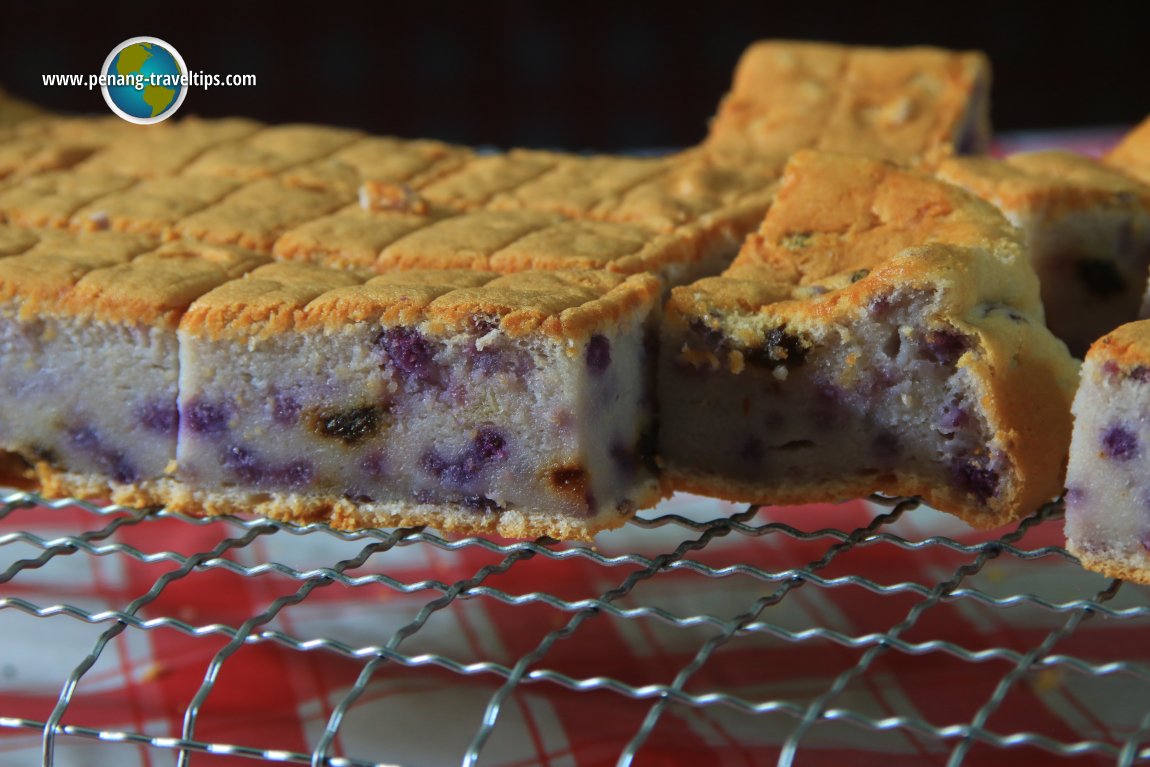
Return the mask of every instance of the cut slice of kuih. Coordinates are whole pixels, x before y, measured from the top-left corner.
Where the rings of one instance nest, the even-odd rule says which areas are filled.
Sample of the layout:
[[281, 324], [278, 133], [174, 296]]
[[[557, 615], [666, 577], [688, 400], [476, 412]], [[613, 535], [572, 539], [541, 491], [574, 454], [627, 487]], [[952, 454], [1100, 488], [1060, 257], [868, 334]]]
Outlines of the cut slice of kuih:
[[653, 398], [650, 321], [661, 289], [656, 277], [587, 271], [530, 272], [508, 275], [462, 270], [393, 272], [368, 280], [311, 264], [267, 265], [206, 295], [191, 307], [180, 326], [180, 423], [177, 483], [169, 505], [195, 513], [252, 512], [290, 521], [324, 520], [342, 528], [425, 524], [456, 533], [494, 532], [516, 537], [586, 538], [626, 521], [634, 511], [658, 501], [661, 486], [653, 470]]
[[1060, 495], [1077, 367], [1064, 346], [1045, 328], [1036, 277], [1028, 264], [1019, 233], [991, 206], [954, 186], [880, 161], [804, 150], [791, 158], [776, 201], [757, 234], [749, 238], [732, 267], [721, 276], [674, 289], [663, 318], [659, 386], [662, 420], [659, 451], [673, 487], [748, 502], [791, 503], [840, 500], [876, 492], [919, 497], [980, 527], [997, 526], [1034, 511], [1041, 502]]
[[1086, 356], [1079, 389], [1073, 405], [1075, 419], [1067, 481], [1065, 527], [1068, 548], [1086, 567], [1112, 577], [1150, 584], [1150, 495], [1148, 463], [1150, 456], [1150, 320], [1126, 324], [1096, 342]]

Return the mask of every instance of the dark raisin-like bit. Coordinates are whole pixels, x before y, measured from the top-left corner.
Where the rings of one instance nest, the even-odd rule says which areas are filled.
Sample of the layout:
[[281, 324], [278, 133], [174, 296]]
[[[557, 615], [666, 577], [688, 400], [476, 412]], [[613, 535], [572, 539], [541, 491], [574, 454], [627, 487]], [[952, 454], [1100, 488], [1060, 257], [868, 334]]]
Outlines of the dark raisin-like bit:
[[351, 409], [319, 413], [312, 421], [312, 430], [321, 436], [338, 439], [348, 446], [355, 446], [378, 433], [386, 412], [383, 408], [377, 405], [369, 405]]
[[707, 348], [716, 353], [723, 353], [729, 348], [730, 342], [720, 328], [711, 327], [703, 318], [694, 318], [689, 323], [690, 331], [701, 340]]
[[791, 232], [782, 236], [779, 241], [779, 245], [783, 248], [790, 251], [797, 251], [802, 250], [809, 246], [812, 235], [812, 232]]
[[551, 486], [558, 493], [586, 503], [589, 492], [589, 476], [586, 468], [581, 465], [574, 465], [555, 468], [550, 471], [548, 477]]
[[870, 270], [863, 268], [855, 271], [851, 273], [850, 278], [851, 285], [852, 284], [856, 283], [865, 278], [870, 274]]
[[590, 339], [587, 345], [585, 358], [588, 369], [594, 374], [602, 374], [611, 363], [610, 341], [604, 336], [596, 333]]
[[748, 350], [744, 355], [745, 360], [750, 364], [763, 366], [773, 369], [781, 366], [790, 369], [797, 368], [803, 364], [810, 350], [808, 345], [799, 337], [787, 332], [783, 327], [777, 327], [767, 332], [762, 347]]
[[1150, 383], [1150, 367], [1139, 365], [1131, 369], [1128, 377], [1140, 383]]
[[1084, 258], [1075, 262], [1075, 270], [1078, 278], [1090, 292], [1097, 296], [1105, 298], [1119, 294], [1126, 290], [1126, 281], [1113, 262], [1105, 260]]
[[964, 336], [948, 330], [927, 331], [923, 339], [922, 353], [926, 358], [938, 363], [950, 366], [954, 366], [969, 347], [968, 339]]
[[482, 513], [490, 513], [505, 510], [492, 499], [484, 495], [468, 495], [463, 497], [463, 504], [467, 507]]
[[1123, 461], [1129, 460], [1137, 455], [1139, 451], [1138, 438], [1134, 432], [1122, 426], [1112, 426], [1103, 433], [1102, 442], [1104, 454], [1107, 458]]

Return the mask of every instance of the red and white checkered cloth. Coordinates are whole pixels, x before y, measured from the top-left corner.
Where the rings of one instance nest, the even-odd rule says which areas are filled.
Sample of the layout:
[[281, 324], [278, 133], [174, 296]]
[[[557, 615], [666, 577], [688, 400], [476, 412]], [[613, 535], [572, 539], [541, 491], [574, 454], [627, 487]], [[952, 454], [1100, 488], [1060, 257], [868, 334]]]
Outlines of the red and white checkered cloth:
[[[721, 693], [753, 702], [777, 701], [795, 706], [752, 715], [725, 705], [668, 705], [637, 753], [637, 765], [773, 765], [804, 710], [842, 680], [842, 691], [826, 702], [833, 716], [817, 721], [798, 742], [797, 765], [942, 765], [958, 740], [900, 725], [883, 731], [842, 720], [844, 713], [876, 721], [898, 716], [936, 728], [973, 723], [1000, 685], [1007, 685], [1000, 705], [984, 711], [986, 731], [1005, 736], [1031, 732], [1058, 744], [1088, 741], [1116, 746], [1145, 723], [1150, 670], [1146, 589], [1126, 585], [1108, 605], [1119, 613], [1082, 619], [1082, 600], [1094, 599], [1109, 583], [1045, 547], [1062, 545], [1061, 522], [1053, 519], [1029, 530], [1013, 545], [1038, 557], [1005, 551], [962, 580], [956, 595], [929, 602], [930, 591], [980, 555], [929, 541], [944, 534], [969, 543], [999, 539], [1005, 532], [975, 533], [951, 518], [922, 508], [881, 529], [924, 544], [913, 549], [882, 540], [850, 548], [816, 571], [821, 581], [795, 575], [824, 558], [839, 538], [728, 534], [680, 560], [705, 564], [724, 577], [709, 577], [681, 564], [642, 580], [612, 603], [621, 608], [658, 608], [678, 617], [709, 615], [728, 622], [775, 592], [783, 595], [757, 615], [758, 625], [720, 645], [684, 685], [690, 694]], [[66, 614], [36, 617], [16, 606], [71, 604], [92, 614], [125, 609], [181, 564], [171, 558], [66, 551], [12, 573], [13, 563], [44, 554], [23, 532], [48, 540], [106, 527], [110, 519], [78, 508], [14, 510], [0, 525], [0, 766], [40, 765], [40, 735], [12, 720], [47, 721], [70, 674], [115, 621], [89, 623]], [[139, 612], [139, 619], [174, 618], [198, 628], [196, 636], [170, 627], [127, 628], [109, 643], [76, 688], [63, 724], [174, 739], [214, 657], [230, 640], [213, 626], [238, 627], [305, 582], [271, 568], [246, 577], [216, 563], [173, 581]], [[194, 741], [309, 754], [367, 661], [314, 645], [300, 650], [271, 640], [245, 643], [224, 664], [196, 722]], [[331, 753], [384, 764], [443, 766], [460, 762], [503, 675], [383, 662], [340, 727]], [[450, 586], [500, 564], [507, 554], [471, 545], [454, 550], [421, 541], [377, 553], [346, 577], [382, 574], [401, 583], [427, 586], [410, 591], [375, 582], [322, 585], [255, 631], [274, 630], [300, 641], [335, 638], [350, 648], [382, 647], [443, 593], [427, 580]], [[545, 679], [517, 685], [505, 701], [479, 763], [499, 767], [612, 765], [658, 699], [637, 700], [598, 684], [580, 692]], [[620, 618], [600, 610], [529, 667], [581, 680], [608, 679], [635, 687], [670, 685], [720, 627], [704, 622], [682, 627], [650, 615]], [[536, 600], [514, 605], [480, 591], [431, 613], [422, 627], [393, 646], [408, 659], [434, 654], [461, 664], [488, 662], [511, 668], [576, 614]], [[487, 574], [479, 585], [513, 596], [542, 591], [568, 601], [603, 598], [644, 567], [632, 557], [608, 566], [585, 557], [551, 558], [538, 554]], [[245, 568], [276, 562], [303, 573], [356, 556], [371, 540], [347, 541], [320, 531], [302, 535], [264, 534], [223, 556]], [[204, 552], [248, 531], [233, 523], [150, 518], [120, 526], [110, 538], [91, 545], [124, 544], [149, 554]], [[55, 765], [174, 765], [173, 748], [58, 736]], [[779, 520], [806, 531], [864, 528], [883, 509], [861, 501], [843, 505], [764, 510], [750, 524]], [[645, 529], [636, 525], [600, 537], [596, 547], [603, 556], [665, 554], [700, 534], [680, 524]], [[1055, 757], [1033, 746], [1003, 747], [975, 742], [965, 763], [983, 765], [1049, 763]], [[1108, 134], [1007, 137], [1001, 152], [1055, 145], [1096, 153], [1115, 138]], [[707, 521], [739, 510], [716, 501], [678, 495], [647, 517], [673, 513]], [[236, 757], [194, 752], [193, 766], [249, 764]], [[1038, 664], [1007, 686], [1008, 676], [1050, 637]], [[876, 633], [908, 643], [875, 654]], [[1048, 655], [1128, 666], [1084, 668]], [[1098, 748], [1073, 763], [1113, 763]]]
[[[936, 543], [912, 550], [884, 541], [850, 548], [816, 573], [826, 581], [787, 586], [788, 571], [817, 563], [839, 539], [731, 533], [684, 558], [719, 569], [745, 563], [774, 576], [770, 579], [737, 573], [714, 579], [681, 567], [641, 580], [617, 607], [659, 607], [679, 617], [703, 614], [729, 620], [781, 587], [787, 594], [757, 617], [770, 627], [795, 633], [819, 627], [853, 638], [889, 631], [907, 617], [930, 589], [978, 556]], [[245, 645], [224, 663], [193, 732], [197, 741], [309, 753], [366, 662], [323, 649], [301, 650], [266, 641]], [[384, 662], [339, 729], [334, 753], [381, 764], [434, 765], [458, 764], [503, 676]], [[227, 636], [130, 627], [111, 641], [78, 686], [64, 724], [179, 738], [186, 711]], [[506, 700], [480, 764], [505, 766], [612, 764], [640, 726], [655, 699], [639, 701], [606, 689], [579, 693], [547, 680], [519, 685]], [[940, 726], [969, 723], [1017, 662], [1001, 656], [976, 663], [939, 651], [916, 654], [887, 649], [828, 706], [874, 718], [902, 716]], [[1141, 723], [1146, 682], [1124, 675], [1096, 676], [1056, 665], [1034, 670], [1013, 686], [986, 726], [995, 733], [1035, 732], [1065, 744], [1083, 739], [1116, 742]], [[763, 629], [735, 637], [717, 650], [684, 687], [690, 693], [722, 692], [755, 702], [781, 700], [805, 707], [857, 664], [873, 642], [854, 648], [822, 638], [788, 640]], [[607, 677], [631, 685], [670, 684], [718, 627], [681, 628], [650, 617], [621, 618], [599, 613], [532, 665], [580, 679]], [[15, 609], [0, 609], [0, 716], [46, 721], [69, 674], [112, 623], [89, 624], [65, 615], [36, 618]], [[510, 668], [574, 614], [544, 604], [510, 605], [484, 595], [455, 600], [395, 648], [409, 658], [432, 652], [463, 664], [489, 661]], [[799, 720], [790, 712], [746, 714], [725, 706], [670, 705], [638, 753], [635, 764], [769, 764]], [[442, 592], [431, 588], [406, 594], [383, 584], [332, 584], [287, 607], [268, 626], [302, 641], [331, 637], [353, 647], [382, 646]], [[0, 587], [0, 597], [22, 599], [40, 607], [66, 602], [92, 612], [123, 609], [180, 564], [169, 559], [146, 564], [121, 552], [56, 554], [43, 567], [24, 569]], [[1005, 607], [963, 595], [929, 607], [900, 639], [913, 643], [947, 641], [973, 652], [1001, 647], [1025, 655], [1073, 616], [1027, 602]], [[138, 617], [169, 616], [201, 628], [219, 624], [235, 627], [299, 589], [301, 580], [274, 572], [245, 577], [216, 565], [171, 582]], [[799, 764], [941, 764], [955, 741], [898, 729], [884, 734], [843, 722], [821, 722], [799, 742]], [[1030, 560], [1006, 551], [959, 584], [995, 598], [1027, 593], [1056, 604], [1092, 598], [1109, 583], [1055, 553]], [[633, 562], [608, 567], [581, 556], [560, 560], [537, 555], [484, 578], [481, 584], [515, 596], [543, 590], [569, 601], [602, 597], [643, 567]], [[377, 553], [347, 577], [381, 573], [405, 584], [464, 581], [505, 556], [473, 545], [453, 551], [424, 542]], [[319, 531], [300, 537], [277, 531], [234, 551], [229, 559], [246, 568], [274, 561], [303, 572], [356, 556], [368, 541], [345, 541]], [[126, 544], [145, 552], [201, 553], [247, 531], [233, 523], [194, 524], [170, 517], [123, 525], [104, 543]], [[1083, 622], [1050, 651], [1093, 661], [1150, 661], [1143, 621], [1095, 618]], [[174, 750], [59, 737], [56, 765], [174, 765]], [[862, 528], [884, 508], [858, 503], [762, 511], [750, 524], [781, 521], [807, 531]], [[108, 519], [80, 509], [16, 510], [0, 524], [0, 535], [28, 530], [47, 540], [105, 526]], [[632, 527], [600, 537], [599, 554], [657, 556], [698, 535], [678, 524], [651, 529]], [[969, 542], [993, 540], [1005, 532], [976, 534], [945, 515], [923, 508], [879, 529], [918, 542], [943, 534]], [[41, 743], [35, 731], [0, 728], [0, 765], [39, 765]], [[680, 495], [656, 511], [709, 520], [735, 510], [716, 501]], [[1043, 752], [975, 745], [969, 764], [1016, 764]], [[1061, 543], [1061, 522], [1053, 519], [1030, 530], [1015, 545], [1026, 552]], [[43, 550], [0, 536], [0, 571]], [[1146, 590], [1127, 585], [1114, 607], [1145, 606]], [[203, 753], [192, 756], [193, 765], [250, 763]], [[893, 593], [875, 593], [874, 587], [916, 583]], [[874, 581], [870, 590], [852, 581], [850, 575]]]

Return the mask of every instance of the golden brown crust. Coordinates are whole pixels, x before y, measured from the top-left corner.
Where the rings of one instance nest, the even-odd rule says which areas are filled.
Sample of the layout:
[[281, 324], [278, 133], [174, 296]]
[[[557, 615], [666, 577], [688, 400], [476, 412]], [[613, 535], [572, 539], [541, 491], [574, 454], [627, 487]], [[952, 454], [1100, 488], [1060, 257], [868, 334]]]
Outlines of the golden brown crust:
[[65, 228], [78, 209], [105, 195], [125, 189], [136, 182], [130, 177], [117, 175], [56, 171], [31, 177], [0, 192], [0, 220], [19, 226], [38, 228]]
[[1086, 355], [1086, 360], [1109, 361], [1128, 371], [1136, 367], [1150, 364], [1150, 320], [1140, 320], [1122, 325], [1093, 343]]
[[958, 53], [932, 48], [883, 49], [788, 41], [762, 41], [749, 47], [737, 66], [731, 92], [723, 99], [706, 141], [711, 148], [746, 147], [765, 157], [784, 157], [803, 147], [860, 154], [930, 167], [955, 152], [955, 143], [972, 107], [982, 111], [974, 117], [982, 135], [989, 131], [983, 93], [989, 80], [989, 63], [980, 52]]
[[1003, 160], [987, 157], [950, 158], [938, 167], [937, 176], [945, 181], [961, 186], [1006, 212], [1040, 213], [1050, 217], [1102, 207], [1138, 207], [1150, 210], [1150, 187], [1094, 159], [1069, 152], [1052, 150], [1015, 154]]
[[406, 182], [415, 185], [427, 184], [456, 169], [474, 157], [474, 152], [468, 148], [424, 140], [404, 140], [383, 136], [362, 138], [336, 151], [329, 157], [289, 169], [283, 175], [284, 184], [311, 187], [340, 187], [355, 191], [366, 181], [389, 182], [393, 183]]
[[413, 185], [420, 195], [431, 203], [466, 210], [476, 209], [486, 204], [497, 194], [514, 189], [542, 175], [570, 157], [556, 153], [525, 150], [513, 150], [504, 154], [477, 156], [451, 172], [426, 183]]
[[1118, 145], [1103, 157], [1103, 162], [1146, 183], [1150, 183], [1150, 116], [1127, 134]]
[[7, 225], [0, 224], [0, 257], [17, 255], [30, 249], [40, 241], [40, 235], [35, 231]]
[[524, 272], [502, 276], [470, 270], [435, 270], [389, 274], [367, 281], [347, 273], [306, 264], [275, 263], [258, 269], [203, 296], [192, 305], [180, 325], [181, 332], [212, 337], [261, 337], [278, 332], [317, 326], [340, 329], [354, 322], [414, 322], [429, 320], [431, 332], [447, 333], [466, 328], [475, 314], [499, 320], [502, 331], [513, 337], [539, 332], [560, 340], [583, 341], [592, 331], [655, 303], [660, 292], [659, 279], [649, 275], [627, 276], [601, 271]]
[[156, 250], [139, 256], [126, 263], [90, 272], [57, 299], [57, 310], [81, 317], [91, 317], [97, 321], [157, 325], [174, 328], [193, 301], [210, 290], [269, 262], [267, 257], [235, 247], [178, 241], [167, 243]]
[[346, 191], [287, 186], [277, 179], [264, 179], [244, 186], [206, 208], [183, 218], [173, 225], [166, 236], [170, 239], [180, 238], [193, 239], [216, 244], [233, 244], [263, 253], [270, 253], [277, 238], [293, 227], [327, 214], [351, 202], [354, 198]]
[[1072, 540], [1068, 539], [1066, 545], [1067, 551], [1078, 559], [1083, 568], [1099, 573], [1108, 577], [1150, 586], [1150, 563], [1144, 558], [1133, 557], [1128, 552], [1114, 551], [1095, 552], [1082, 549]]
[[202, 153], [181, 172], [186, 175], [203, 175], [220, 176], [248, 181], [267, 178], [286, 169], [327, 156], [359, 139], [363, 134], [353, 130], [313, 125], [289, 124], [264, 128], [242, 140], [216, 146]]
[[[1012, 259], [1021, 255], [1021, 236], [994, 207], [959, 188], [918, 173], [903, 170], [891, 164], [858, 157], [804, 150], [795, 154], [788, 165], [774, 205], [757, 232], [746, 239], [728, 274], [733, 277], [747, 266], [767, 266], [774, 281], [799, 286], [819, 282], [837, 275], [877, 267], [909, 248], [937, 243], [965, 247], [1007, 251], [1003, 258]], [[722, 300], [722, 292], [711, 293], [712, 300]]]
[[403, 237], [448, 217], [449, 213], [439, 210], [430, 210], [423, 214], [394, 210], [384, 211], [366, 210], [357, 202], [330, 215], [318, 218], [290, 229], [277, 239], [272, 254], [278, 259], [288, 261], [305, 261], [331, 267], [369, 270], [375, 268], [383, 250]]
[[558, 340], [583, 341], [596, 329], [614, 323], [644, 307], [652, 307], [662, 291], [659, 280], [651, 275], [620, 275], [602, 271], [573, 271], [521, 272], [502, 276], [478, 288], [455, 290], [438, 298], [428, 306], [428, 318], [449, 328], [465, 327], [468, 319], [476, 314], [500, 318], [501, 331], [513, 337], [539, 332]]
[[[631, 517], [630, 513], [606, 512], [590, 517], [577, 517], [550, 513], [513, 510], [483, 514], [451, 504], [425, 504], [401, 502], [354, 503], [338, 496], [310, 496], [282, 493], [208, 492], [173, 483], [162, 487], [169, 510], [196, 515], [245, 514], [253, 513], [276, 520], [296, 524], [324, 522], [337, 529], [356, 530], [368, 527], [430, 527], [454, 535], [499, 535], [510, 538], [529, 539], [546, 536], [562, 540], [590, 540], [599, 532], [620, 527]], [[658, 483], [653, 480], [637, 489], [639, 507], [654, 505], [662, 495]]]
[[180, 332], [214, 338], [273, 334], [291, 329], [300, 310], [329, 290], [362, 283], [365, 279], [356, 273], [328, 269], [310, 264], [292, 263], [272, 263], [248, 273], [241, 279], [231, 281], [202, 296], [192, 304], [180, 323]]
[[75, 211], [70, 218], [70, 227], [77, 230], [94, 231], [109, 229], [116, 231], [145, 233], [159, 238], [178, 221], [218, 201], [236, 189], [241, 183], [230, 178], [202, 177], [162, 177], [143, 181], [131, 187], [102, 196]]
[[0, 301], [19, 297], [23, 313], [36, 312], [45, 301], [53, 301], [76, 284], [85, 275], [95, 270], [124, 263], [157, 245], [154, 239], [143, 235], [109, 232], [80, 233], [44, 232], [36, 245], [21, 254], [0, 259]]
[[129, 141], [114, 141], [77, 165], [76, 170], [83, 173], [108, 173], [143, 178], [149, 178], [178, 173], [201, 154], [216, 146], [238, 141], [252, 135], [262, 127], [260, 123], [242, 118], [228, 118], [207, 120], [191, 117], [148, 126], [148, 130]]
[[498, 212], [481, 212], [445, 218], [399, 239], [383, 249], [374, 267], [376, 271], [382, 272], [394, 269], [468, 269], [491, 270], [490, 257], [497, 251], [530, 234], [544, 229], [563, 220], [553, 215], [530, 211], [502, 211]]
[[605, 156], [567, 156], [542, 174], [510, 190], [495, 195], [487, 207], [492, 210], [532, 210], [555, 213], [569, 217], [583, 217], [598, 207], [607, 206], [635, 187], [668, 171], [671, 166], [667, 159]]

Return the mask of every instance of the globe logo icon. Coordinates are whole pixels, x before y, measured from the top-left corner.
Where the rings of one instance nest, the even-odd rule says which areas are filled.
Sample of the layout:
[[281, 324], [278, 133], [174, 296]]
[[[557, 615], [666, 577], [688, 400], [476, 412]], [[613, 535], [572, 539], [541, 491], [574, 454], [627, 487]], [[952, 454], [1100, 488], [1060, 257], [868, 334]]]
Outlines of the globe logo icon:
[[165, 120], [178, 110], [186, 96], [188, 71], [183, 59], [173, 46], [155, 37], [135, 37], [125, 41], [114, 48], [105, 61], [101, 71], [102, 93], [110, 109], [123, 119], [136, 124], [153, 124]]

